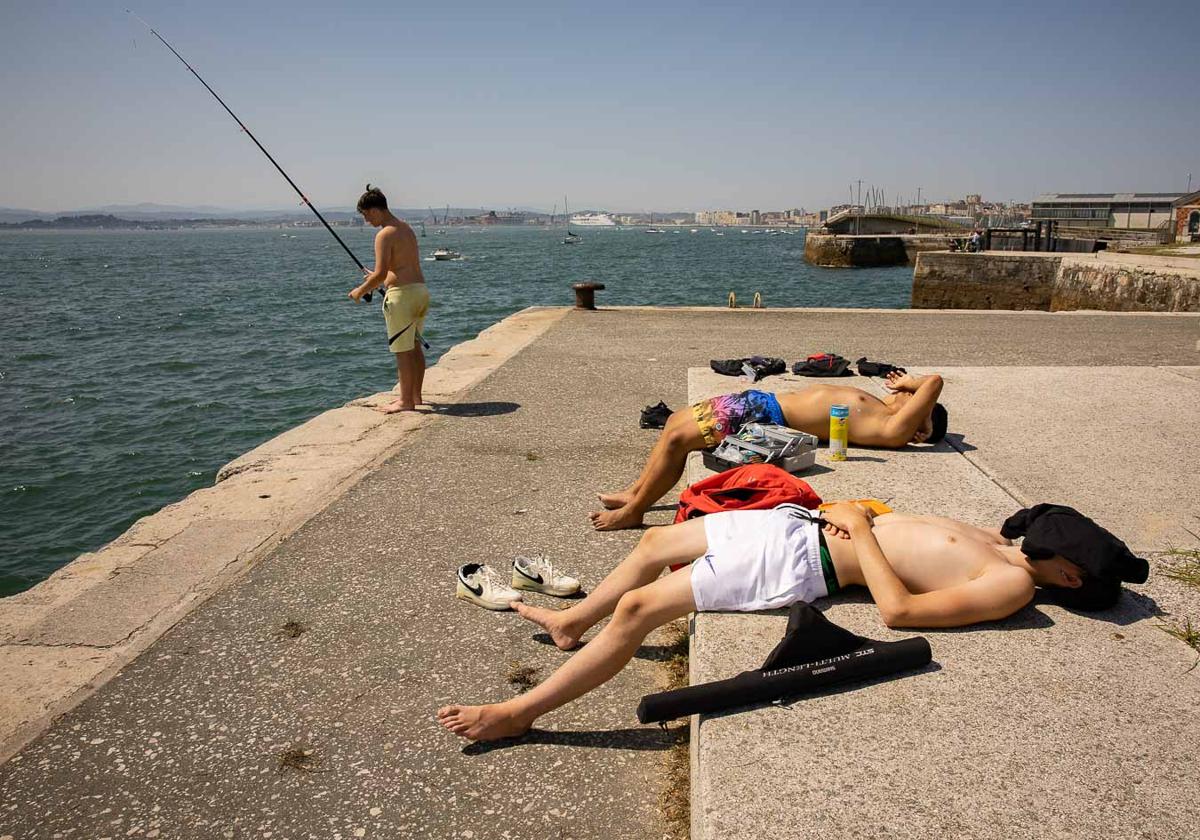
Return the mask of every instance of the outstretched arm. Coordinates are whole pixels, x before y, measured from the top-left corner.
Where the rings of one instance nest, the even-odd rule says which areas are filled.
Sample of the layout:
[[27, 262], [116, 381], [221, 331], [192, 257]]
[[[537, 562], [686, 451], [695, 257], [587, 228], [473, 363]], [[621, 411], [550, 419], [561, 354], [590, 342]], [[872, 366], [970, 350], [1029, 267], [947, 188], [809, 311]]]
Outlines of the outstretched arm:
[[[1034, 586], [1026, 573], [1016, 567], [997, 567], [968, 582], [942, 590], [918, 594], [911, 593], [889, 564], [874, 535], [869, 515], [856, 505], [844, 502], [824, 512], [825, 519], [849, 534], [865, 581], [879, 609], [884, 622], [890, 627], [955, 627], [1003, 618], [1017, 611], [1033, 598]], [[965, 552], [989, 551], [984, 545], [974, 546], [964, 541], [959, 549]]]
[[888, 420], [885, 426], [885, 436], [891, 446], [902, 446], [912, 440], [914, 434], [931, 412], [939, 397], [943, 387], [943, 380], [938, 374], [919, 375], [906, 374], [897, 376], [888, 376], [887, 387], [892, 391], [909, 391], [913, 396], [900, 410]]

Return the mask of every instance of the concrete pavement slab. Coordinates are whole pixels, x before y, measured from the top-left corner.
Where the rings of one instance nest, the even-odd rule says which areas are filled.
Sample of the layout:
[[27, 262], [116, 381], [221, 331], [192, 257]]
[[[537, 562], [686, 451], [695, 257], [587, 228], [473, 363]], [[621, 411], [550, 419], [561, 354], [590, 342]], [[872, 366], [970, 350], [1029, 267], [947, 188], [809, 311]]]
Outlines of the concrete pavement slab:
[[[776, 706], [693, 719], [693, 837], [788, 836], [825, 838], [859, 836], [1080, 837], [1177, 836], [1192, 831], [1200, 810], [1187, 792], [1196, 780], [1187, 756], [1200, 745], [1200, 697], [1194, 652], [1160, 631], [1154, 599], [1134, 592], [1101, 618], [1080, 616], [1040, 600], [1008, 620], [966, 630], [928, 633], [935, 661], [921, 673]], [[826, 498], [871, 495], [887, 498], [899, 510], [950, 515], [979, 525], [995, 525], [1019, 506], [1004, 472], [989, 474], [945, 444], [889, 452], [851, 448], [851, 459], [804, 476]], [[691, 682], [721, 679], [758, 666], [783, 633], [786, 615], [697, 614], [693, 621]], [[938, 369], [948, 380], [943, 401], [951, 408], [951, 427], [969, 432], [956, 445], [972, 456], [990, 457], [991, 429], [1005, 402], [994, 383], [1019, 380], [1018, 371]], [[888, 640], [910, 636], [885, 627], [863, 593], [848, 592], [820, 603], [832, 620], [867, 637]], [[688, 374], [693, 400], [746, 387], [700, 368]], [[1042, 390], [1069, 404], [1078, 389], [1115, 375], [1109, 369], [1089, 368], [1083, 381], [1060, 377]], [[788, 392], [812, 381], [776, 376], [758, 386]], [[1050, 438], [1068, 435], [1068, 412], [1060, 412], [1045, 426]], [[845, 379], [880, 394], [878, 380]], [[1151, 369], [1139, 368], [1157, 386], [1172, 387]], [[697, 459], [689, 466], [691, 480], [704, 475]], [[1182, 429], [1174, 425], [1163, 437], [1178, 440]], [[1177, 481], [1179, 474], [1163, 469], [1162, 478]], [[976, 406], [978, 414], [959, 412], [959, 406]]]
[[1046, 501], [1068, 504], [1099, 521], [1139, 552], [1163, 551], [1172, 546], [1196, 546], [1198, 541], [1190, 532], [1200, 532], [1200, 452], [1193, 441], [1200, 424], [1200, 381], [1171, 370], [1146, 367], [1019, 367], [944, 368], [945, 402], [950, 411], [952, 429], [961, 433], [965, 457], [1030, 504]]

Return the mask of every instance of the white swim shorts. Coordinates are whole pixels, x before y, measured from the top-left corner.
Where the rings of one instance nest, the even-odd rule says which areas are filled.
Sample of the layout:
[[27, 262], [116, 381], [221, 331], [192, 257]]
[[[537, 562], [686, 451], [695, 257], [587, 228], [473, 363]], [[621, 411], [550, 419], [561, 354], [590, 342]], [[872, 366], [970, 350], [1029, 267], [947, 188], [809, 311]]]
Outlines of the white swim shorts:
[[821, 563], [818, 525], [807, 518], [808, 511], [793, 505], [784, 505], [771, 510], [752, 510], [713, 513], [704, 517], [708, 551], [691, 565], [691, 584], [697, 611], [753, 611], [786, 607], [798, 601], [812, 601], [827, 595], [828, 591]]

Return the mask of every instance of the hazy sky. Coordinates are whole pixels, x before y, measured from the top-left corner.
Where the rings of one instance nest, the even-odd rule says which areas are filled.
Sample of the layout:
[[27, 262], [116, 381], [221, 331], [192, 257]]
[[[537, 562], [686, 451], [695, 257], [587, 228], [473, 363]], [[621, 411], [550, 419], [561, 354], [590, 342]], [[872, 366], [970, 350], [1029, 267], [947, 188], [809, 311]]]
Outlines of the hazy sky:
[[[849, 183], [861, 178], [895, 195], [947, 198], [980, 191], [987, 199], [1026, 200], [1043, 191], [1183, 190], [1190, 170], [1200, 183], [1200, 100], [1195, 40], [1200, 6], [1187, 2], [819, 3], [565, 3], [252, 2], [135, 0], [134, 10], [151, 22], [206, 78], [319, 206], [352, 204], [366, 181], [381, 185], [396, 206], [551, 206], [567, 193], [572, 207], [616, 210], [819, 207], [847, 200]], [[0, 0], [0, 161], [0, 205], [48, 210], [140, 201], [237, 207], [284, 207], [294, 203], [284, 182], [187, 70], [116, 3]]]

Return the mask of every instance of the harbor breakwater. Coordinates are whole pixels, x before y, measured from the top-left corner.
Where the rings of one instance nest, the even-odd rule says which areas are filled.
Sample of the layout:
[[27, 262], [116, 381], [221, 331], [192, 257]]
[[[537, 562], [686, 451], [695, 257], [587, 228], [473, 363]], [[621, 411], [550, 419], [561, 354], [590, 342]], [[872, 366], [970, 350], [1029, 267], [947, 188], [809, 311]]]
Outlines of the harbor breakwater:
[[962, 237], [948, 234], [914, 234], [848, 235], [811, 233], [806, 235], [804, 257], [807, 262], [815, 266], [834, 268], [895, 266], [915, 263], [918, 254], [928, 251], [948, 250], [953, 239]]
[[994, 252], [977, 253], [937, 252], [919, 254], [914, 271], [912, 301], [913, 308], [946, 309], [1002, 309], [1058, 311], [1086, 309], [1114, 311], [1200, 312], [1200, 262], [1195, 260], [1102, 252], [1094, 255]]

